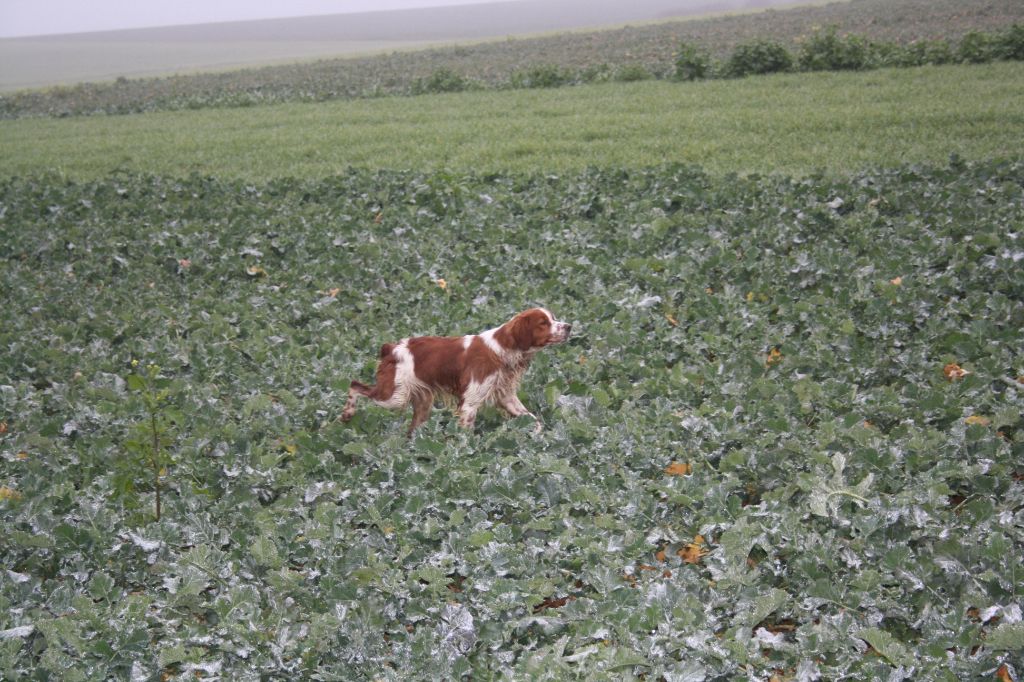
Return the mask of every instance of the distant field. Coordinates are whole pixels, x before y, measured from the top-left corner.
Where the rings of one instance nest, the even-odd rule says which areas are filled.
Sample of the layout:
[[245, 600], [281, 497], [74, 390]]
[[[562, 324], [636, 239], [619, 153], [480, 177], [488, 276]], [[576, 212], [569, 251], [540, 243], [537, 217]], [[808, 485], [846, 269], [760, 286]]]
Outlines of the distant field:
[[639, 167], [673, 161], [699, 164], [713, 172], [775, 172], [801, 175], [820, 168], [835, 172], [912, 162], [942, 162], [954, 153], [969, 159], [1018, 153], [1024, 134], [1024, 64], [1019, 62], [846, 73], [817, 73], [686, 84], [653, 81], [585, 86], [571, 89], [465, 93], [416, 97], [57, 120], [33, 119], [0, 122], [0, 154], [4, 176], [57, 171], [75, 178], [97, 178], [119, 169], [177, 176], [194, 172], [228, 178], [321, 177], [349, 167], [527, 171], [539, 169], [554, 172], [594, 165]]
[[119, 77], [135, 78], [226, 69], [412, 49], [430, 44], [448, 44], [655, 19], [790, 4], [794, 0], [637, 0], [628, 4], [614, 0], [521, 0], [473, 5], [154, 28], [0, 40], [0, 92], [90, 81], [111, 81]]
[[[614, 30], [574, 32], [528, 38], [503, 39], [423, 50], [199, 74], [133, 80], [0, 95], [0, 117], [82, 115], [184, 109], [213, 106], [236, 106], [289, 101], [316, 101], [411, 94], [419, 82], [444, 69], [484, 88], [503, 87], [513, 75], [538, 65], [552, 66], [576, 74], [613, 74], [622, 67], [642, 68], [652, 75], [664, 77], [674, 72], [674, 61], [681, 41], [699, 44], [721, 58], [741, 43], [768, 37], [794, 47], [827, 26], [880, 41], [906, 43], [930, 39], [958, 40], [966, 31], [997, 31], [1024, 20], [1024, 3], [1017, 0], [858, 0], [817, 6], [622, 27]], [[270, 39], [266, 33], [237, 34], [238, 54], [244, 54], [246, 42], [259, 47]], [[177, 47], [184, 55], [222, 41], [211, 35], [207, 43], [180, 42]], [[344, 40], [386, 39], [386, 33], [368, 28], [360, 34], [345, 35]], [[462, 35], [430, 39], [449, 43], [485, 35], [482, 29]], [[281, 50], [300, 41], [300, 33], [284, 34]], [[0, 41], [0, 75], [5, 69], [5, 41]], [[145, 64], [126, 53], [117, 62]], [[414, 34], [392, 35], [390, 39], [413, 40]], [[613, 15], [589, 13], [590, 21]], [[159, 35], [153, 34], [151, 44], [159, 44]], [[109, 62], [103, 72], [113, 77]], [[501, 36], [517, 31], [507, 27]], [[96, 34], [98, 40], [115, 34]], [[23, 71], [46, 66], [25, 66]], [[219, 61], [231, 56], [219, 54]]]
[[425, 41], [305, 41], [299, 42], [273, 41], [193, 43], [176, 44], [172, 42], [152, 43], [128, 41], [90, 42], [25, 40], [21, 41], [0, 41], [0, 91], [15, 90], [90, 81], [111, 81], [119, 77], [138, 78], [200, 71], [238, 69], [256, 64], [261, 65], [351, 54], [379, 53], [395, 50], [405, 50], [425, 46]]

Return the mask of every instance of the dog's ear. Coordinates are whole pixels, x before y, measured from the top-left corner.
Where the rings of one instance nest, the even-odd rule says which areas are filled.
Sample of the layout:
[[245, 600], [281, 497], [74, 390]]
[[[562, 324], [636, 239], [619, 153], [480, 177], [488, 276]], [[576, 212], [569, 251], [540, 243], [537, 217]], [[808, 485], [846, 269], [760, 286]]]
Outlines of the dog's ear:
[[546, 317], [543, 312], [534, 309], [518, 314], [510, 323], [511, 329], [511, 334], [516, 348], [521, 351], [528, 351], [534, 348], [538, 345], [536, 335], [538, 327]]
[[522, 313], [514, 318], [511, 322], [511, 334], [515, 348], [521, 351], [527, 351], [532, 347], [533, 337], [533, 326], [529, 318], [528, 314]]

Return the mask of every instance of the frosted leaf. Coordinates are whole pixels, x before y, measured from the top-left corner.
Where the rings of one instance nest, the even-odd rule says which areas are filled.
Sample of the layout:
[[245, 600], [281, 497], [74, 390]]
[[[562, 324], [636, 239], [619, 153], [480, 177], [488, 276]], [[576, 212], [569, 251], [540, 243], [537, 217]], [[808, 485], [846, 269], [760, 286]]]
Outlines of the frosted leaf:
[[27, 625], [4, 630], [0, 630], [0, 640], [12, 639], [19, 637], [28, 637], [35, 629], [34, 625]]
[[151, 552], [155, 551], [161, 547], [162, 542], [158, 540], [149, 540], [135, 533], [129, 533], [129, 537], [134, 544], [146, 552]]
[[757, 642], [758, 646], [764, 648], [769, 648], [773, 649], [784, 648], [786, 644], [784, 633], [773, 633], [764, 628], [758, 628], [754, 634], [754, 641]]
[[649, 308], [661, 303], [663, 299], [659, 296], [655, 295], [653, 296], [647, 296], [637, 303], [637, 307], [643, 309]]
[[449, 654], [449, 658], [453, 659], [458, 656], [466, 655], [471, 649], [476, 640], [476, 634], [473, 616], [467, 608], [459, 604], [447, 604], [442, 612], [440, 622], [438, 626], [438, 634]]
[[29, 575], [8, 570], [6, 572], [8, 576], [13, 582], [18, 583], [23, 583], [28, 581], [32, 578]]

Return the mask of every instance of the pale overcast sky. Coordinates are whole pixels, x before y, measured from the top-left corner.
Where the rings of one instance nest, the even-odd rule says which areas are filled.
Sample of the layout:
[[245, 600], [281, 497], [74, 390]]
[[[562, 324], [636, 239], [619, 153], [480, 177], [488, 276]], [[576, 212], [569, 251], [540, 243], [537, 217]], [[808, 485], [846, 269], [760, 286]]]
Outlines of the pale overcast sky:
[[315, 15], [447, 5], [474, 4], [497, 0], [0, 0], [0, 37], [24, 36], [171, 25]]

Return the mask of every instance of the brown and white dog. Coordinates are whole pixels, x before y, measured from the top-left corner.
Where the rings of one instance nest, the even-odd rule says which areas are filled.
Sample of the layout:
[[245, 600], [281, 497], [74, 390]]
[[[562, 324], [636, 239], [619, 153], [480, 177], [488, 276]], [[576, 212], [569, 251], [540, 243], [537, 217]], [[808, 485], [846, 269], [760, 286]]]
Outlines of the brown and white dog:
[[526, 409], [517, 396], [518, 386], [535, 353], [546, 346], [567, 341], [572, 325], [557, 321], [545, 308], [534, 308], [520, 313], [504, 324], [476, 335], [453, 337], [428, 336], [405, 338], [396, 344], [386, 343], [381, 347], [375, 386], [368, 386], [358, 381], [352, 380], [347, 402], [340, 419], [347, 422], [355, 414], [358, 398], [363, 395], [381, 407], [399, 410], [412, 403], [413, 417], [408, 432], [408, 436], [429, 417], [436, 394], [451, 396], [456, 400], [460, 427], [471, 428], [479, 408], [485, 404], [494, 404], [513, 417], [527, 415], [535, 417], [538, 432], [542, 427], [540, 420]]

